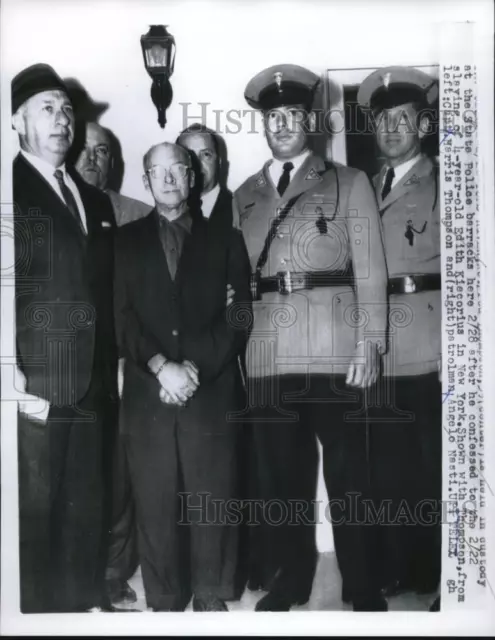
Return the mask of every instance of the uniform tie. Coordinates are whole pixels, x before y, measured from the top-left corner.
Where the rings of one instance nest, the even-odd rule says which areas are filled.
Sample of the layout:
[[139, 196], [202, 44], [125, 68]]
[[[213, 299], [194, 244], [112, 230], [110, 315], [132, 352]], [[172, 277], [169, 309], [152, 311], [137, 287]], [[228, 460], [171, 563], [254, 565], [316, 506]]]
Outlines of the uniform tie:
[[393, 180], [395, 176], [395, 172], [393, 167], [389, 167], [387, 171], [384, 183], [381, 194], [382, 200], [384, 200], [389, 194], [391, 190]]
[[63, 197], [67, 207], [72, 215], [76, 221], [80, 229], [84, 232], [84, 230], [79, 212], [76, 201], [72, 192], [66, 184], [64, 178], [63, 172], [58, 169], [54, 171], [54, 176], [58, 183]]
[[281, 198], [286, 190], [290, 182], [290, 173], [294, 167], [293, 162], [287, 162], [283, 164], [283, 172], [278, 182], [277, 190]]

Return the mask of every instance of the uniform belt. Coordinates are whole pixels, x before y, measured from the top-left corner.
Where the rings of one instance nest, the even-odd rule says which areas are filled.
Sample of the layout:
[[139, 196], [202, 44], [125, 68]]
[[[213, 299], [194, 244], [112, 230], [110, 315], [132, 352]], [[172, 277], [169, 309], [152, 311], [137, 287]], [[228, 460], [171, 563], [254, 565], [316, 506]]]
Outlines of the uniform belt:
[[262, 278], [255, 273], [251, 277], [251, 290], [254, 300], [260, 300], [262, 294], [267, 293], [276, 292], [286, 296], [295, 291], [311, 289], [318, 287], [347, 286], [352, 286], [354, 281], [351, 269], [337, 271], [305, 272], [284, 271], [279, 272], [274, 276]]
[[415, 293], [423, 291], [432, 291], [441, 289], [441, 274], [437, 273], [438, 274], [430, 274], [412, 275], [390, 278], [388, 282], [388, 295], [395, 294]]

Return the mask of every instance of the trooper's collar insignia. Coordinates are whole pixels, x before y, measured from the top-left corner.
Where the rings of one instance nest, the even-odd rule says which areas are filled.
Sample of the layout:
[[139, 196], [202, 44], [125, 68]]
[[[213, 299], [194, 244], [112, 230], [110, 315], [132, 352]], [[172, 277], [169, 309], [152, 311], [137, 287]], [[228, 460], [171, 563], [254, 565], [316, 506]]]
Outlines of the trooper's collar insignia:
[[321, 177], [317, 171], [313, 168], [311, 168], [305, 178], [305, 180], [321, 180]]
[[404, 186], [409, 186], [419, 184], [420, 180], [415, 174], [409, 178], [404, 184]]
[[266, 181], [262, 173], [261, 172], [257, 179], [255, 185], [257, 187], [262, 187], [266, 185]]

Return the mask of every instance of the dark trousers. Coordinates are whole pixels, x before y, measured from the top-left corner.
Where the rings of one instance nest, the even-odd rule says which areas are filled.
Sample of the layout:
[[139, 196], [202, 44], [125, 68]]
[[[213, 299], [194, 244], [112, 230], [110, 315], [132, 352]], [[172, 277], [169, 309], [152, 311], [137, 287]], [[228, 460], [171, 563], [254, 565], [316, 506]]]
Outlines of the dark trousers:
[[[398, 579], [408, 586], [428, 591], [435, 589], [440, 579], [441, 545], [442, 424], [441, 385], [436, 372], [431, 374], [382, 379], [370, 398], [369, 415], [371, 434], [372, 481], [377, 518], [376, 535], [377, 574], [383, 585]], [[380, 524], [378, 516], [385, 518]]]
[[108, 419], [109, 407], [99, 385], [93, 385], [86, 397], [79, 404], [79, 411], [70, 407], [51, 407], [46, 425], [41, 425], [20, 414], [18, 421], [20, 543], [20, 563], [21, 609], [23, 613], [80, 611], [101, 604], [104, 551], [103, 501], [103, 428]]
[[189, 431], [177, 421], [146, 426], [125, 436], [136, 507], [139, 553], [146, 596], [148, 606], [157, 610], [184, 609], [192, 592], [199, 598], [219, 597], [230, 600], [234, 595], [234, 582], [238, 545], [236, 525], [226, 522], [222, 508], [233, 497], [235, 490], [236, 458], [236, 427], [221, 433], [201, 433], [199, 427]]
[[134, 501], [128, 460], [124, 439], [119, 432], [118, 425], [116, 425], [112, 446], [112, 472], [110, 478], [111, 514], [111, 530], [105, 576], [106, 580], [113, 579], [124, 581], [129, 580], [137, 570], [138, 564], [137, 534]]
[[[354, 600], [367, 594], [374, 588], [370, 560], [370, 535], [364, 521], [364, 498], [368, 496], [366, 415], [362, 393], [345, 387], [345, 376], [305, 375], [284, 375], [250, 382], [249, 397], [255, 449], [255, 498], [263, 501], [265, 508], [261, 524], [252, 528], [251, 568], [254, 574], [269, 578], [278, 570], [278, 575], [272, 588], [281, 589], [296, 600], [306, 600], [310, 595], [317, 557], [315, 538], [315, 500], [318, 458], [315, 433], [322, 443], [324, 477], [330, 500], [330, 516], [325, 504], [318, 509], [318, 516], [332, 518], [336, 555], [346, 589]], [[282, 523], [277, 523], [276, 502], [281, 503], [288, 518]], [[270, 502], [275, 505], [268, 510]]]

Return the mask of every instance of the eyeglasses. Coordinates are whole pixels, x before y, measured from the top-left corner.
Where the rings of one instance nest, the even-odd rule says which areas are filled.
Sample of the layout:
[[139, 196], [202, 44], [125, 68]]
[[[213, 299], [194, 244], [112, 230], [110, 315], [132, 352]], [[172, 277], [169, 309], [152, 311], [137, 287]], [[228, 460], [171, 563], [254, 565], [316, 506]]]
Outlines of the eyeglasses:
[[166, 175], [170, 175], [174, 180], [184, 179], [187, 175], [190, 169], [188, 166], [181, 163], [177, 163], [172, 165], [168, 168], [161, 165], [154, 165], [145, 172], [154, 179], [164, 179]]

